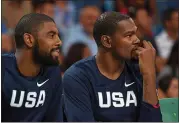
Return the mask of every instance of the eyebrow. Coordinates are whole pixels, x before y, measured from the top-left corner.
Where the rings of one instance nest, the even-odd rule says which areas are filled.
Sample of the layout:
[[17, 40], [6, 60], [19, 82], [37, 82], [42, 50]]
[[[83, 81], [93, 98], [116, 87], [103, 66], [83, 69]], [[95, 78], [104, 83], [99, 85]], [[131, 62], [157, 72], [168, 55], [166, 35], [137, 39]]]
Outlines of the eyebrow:
[[136, 33], [136, 32], [138, 28], [136, 26], [134, 30], [130, 30], [126, 31], [123, 33], [124, 35], [128, 34], [132, 34]]
[[51, 31], [47, 32], [47, 34], [52, 34], [50, 33], [54, 34], [58, 34], [58, 31]]

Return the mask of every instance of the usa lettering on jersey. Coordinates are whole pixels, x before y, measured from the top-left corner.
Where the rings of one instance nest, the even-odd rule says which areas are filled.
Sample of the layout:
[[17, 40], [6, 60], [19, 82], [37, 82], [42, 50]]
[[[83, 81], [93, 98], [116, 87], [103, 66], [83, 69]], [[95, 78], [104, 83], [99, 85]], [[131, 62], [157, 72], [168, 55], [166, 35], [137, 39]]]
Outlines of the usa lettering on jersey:
[[39, 94], [36, 93], [38, 92], [27, 92], [26, 96], [27, 95], [25, 98], [25, 91], [20, 91], [14, 90], [13, 89], [12, 94], [10, 105], [11, 107], [15, 107], [19, 108], [23, 106], [23, 103], [26, 108], [31, 108], [36, 107], [43, 106], [43, 103], [44, 105], [46, 95], [45, 90], [41, 90]]
[[[117, 107], [128, 107], [132, 104], [134, 104], [134, 106], [137, 106], [137, 100], [136, 96], [133, 91], [127, 91], [127, 96], [126, 101], [125, 101], [122, 93], [120, 92], [111, 92], [107, 91], [106, 94], [107, 95], [102, 95], [104, 94], [102, 92], [98, 92], [99, 104], [100, 107], [103, 108], [108, 108], [112, 106]], [[104, 103], [104, 97], [105, 96], [106, 96], [107, 102], [108, 103]]]

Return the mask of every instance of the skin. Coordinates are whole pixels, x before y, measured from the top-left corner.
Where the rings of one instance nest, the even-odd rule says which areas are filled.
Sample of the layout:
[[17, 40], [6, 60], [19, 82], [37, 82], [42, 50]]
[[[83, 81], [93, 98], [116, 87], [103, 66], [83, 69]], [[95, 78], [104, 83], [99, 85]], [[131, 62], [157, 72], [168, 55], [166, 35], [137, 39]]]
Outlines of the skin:
[[38, 14], [39, 13], [47, 15], [53, 18], [54, 16], [54, 5], [50, 3], [47, 3], [43, 5], [39, 8], [35, 10]]
[[[166, 30], [169, 36], [172, 40], [176, 41], [179, 36], [178, 33], [178, 31], [179, 27], [178, 29], [179, 25], [179, 16], [178, 12], [174, 12], [172, 15], [170, 20], [165, 22], [166, 26]], [[157, 57], [156, 61], [158, 72], [162, 71], [163, 68], [167, 62], [168, 59], [163, 58], [161, 57]]]
[[100, 10], [96, 7], [92, 6], [88, 6], [84, 8], [80, 11], [80, 22], [84, 28], [84, 29], [90, 36], [92, 38], [94, 24], [97, 18], [100, 14]]
[[[137, 11], [139, 12], [136, 13], [136, 17], [135, 22], [139, 29], [139, 32], [146, 34], [150, 33], [151, 32], [152, 22], [151, 17], [150, 17], [145, 9], [141, 9]], [[140, 35], [139, 33], [138, 35]]]
[[59, 8], [64, 9], [67, 7], [68, 1], [56, 1], [56, 4]]
[[[151, 33], [152, 22], [151, 17], [150, 17], [145, 9], [139, 9], [136, 14], [135, 22], [138, 28], [137, 35], [141, 40], [144, 36], [145, 35], [147, 35]], [[166, 62], [166, 60], [159, 56], [157, 56], [156, 59], [156, 68], [157, 72], [160, 72], [164, 66]]]
[[[39, 47], [39, 51], [40, 55], [47, 54], [51, 55], [52, 59], [52, 60], [56, 60], [56, 57], [59, 57], [59, 50], [56, 48], [60, 47], [62, 43], [58, 36], [58, 31], [56, 26], [54, 22], [46, 22], [42, 24], [41, 25], [39, 30], [37, 33], [37, 37], [35, 37], [31, 34], [27, 33], [24, 34], [24, 39], [25, 45], [23, 48], [19, 49], [17, 49], [17, 51], [15, 55], [17, 60], [17, 65], [20, 72], [25, 76], [37, 76], [40, 71], [41, 66], [42, 68], [43, 63], [37, 63], [34, 59], [33, 48], [34, 50], [35, 44], [37, 44], [38, 42]], [[38, 38], [37, 39], [37, 40], [34, 39]], [[56, 49], [57, 50], [53, 50], [54, 49]]]
[[[100, 47], [96, 57], [98, 66], [101, 73], [108, 78], [114, 80], [118, 78], [123, 69], [125, 60], [130, 59], [135, 55], [134, 52], [132, 54], [132, 50], [141, 43], [135, 34], [137, 30], [137, 28], [134, 23], [132, 19], [128, 20], [126, 20], [119, 22], [118, 27], [118, 29], [114, 35], [110, 37], [110, 36], [103, 35], [101, 38], [102, 45], [105, 47]], [[117, 54], [114, 58], [113, 54]], [[106, 40], [103, 39], [107, 38], [106, 39]]]
[[178, 96], [178, 84], [179, 82], [177, 78], [173, 78], [170, 82], [169, 88], [168, 88], [166, 92], [162, 91], [163, 90], [159, 88], [159, 90], [158, 88], [159, 99], [168, 98], [177, 98]]
[[5, 52], [12, 52], [15, 48], [15, 44], [13, 40], [10, 35], [2, 34], [2, 49], [1, 50]]
[[53, 18], [54, 16], [54, 5], [52, 4], [45, 4], [43, 7], [43, 13]]
[[[144, 101], [148, 103], [153, 105], [157, 104], [158, 101], [156, 91], [156, 79], [155, 72], [156, 74], [155, 67], [155, 50], [151, 44], [145, 41], [141, 42], [137, 37], [136, 34], [137, 28], [133, 20], [132, 19], [128, 19], [126, 20], [120, 21], [118, 24], [117, 31], [111, 36], [104, 35], [101, 37], [101, 41], [103, 46], [99, 48], [98, 52], [96, 56], [96, 60], [98, 68], [101, 73], [102, 74], [108, 78], [112, 80], [116, 80], [120, 75], [124, 68], [124, 62], [125, 60], [138, 59], [139, 63], [140, 70], [143, 77], [144, 82], [143, 91], [143, 97]], [[143, 47], [140, 47], [142, 43]]]
[[171, 19], [165, 22], [166, 30], [169, 36], [172, 40], [176, 41], [179, 36], [178, 33], [179, 26], [178, 28], [179, 24], [179, 16], [178, 12], [173, 12], [171, 16]]
[[179, 24], [178, 20], [179, 21], [178, 16], [179, 18], [179, 16], [178, 12], [173, 12], [171, 16], [171, 19], [168, 21], [166, 21], [166, 27], [167, 25], [166, 29], [169, 31], [174, 32], [172, 33], [177, 33], [179, 28], [178, 29]]

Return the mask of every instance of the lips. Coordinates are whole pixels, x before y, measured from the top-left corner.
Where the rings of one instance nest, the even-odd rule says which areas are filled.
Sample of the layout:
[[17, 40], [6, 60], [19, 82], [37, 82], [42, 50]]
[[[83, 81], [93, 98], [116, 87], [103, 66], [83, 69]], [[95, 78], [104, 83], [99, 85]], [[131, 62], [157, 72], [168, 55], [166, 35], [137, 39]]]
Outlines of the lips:
[[60, 51], [59, 48], [54, 48], [56, 49], [52, 49], [52, 56], [57, 57], [60, 55]]
[[138, 47], [134, 47], [131, 51], [131, 56], [132, 58], [137, 59], [138, 57], [136, 52], [137, 48]]
[[59, 49], [57, 49], [55, 50], [53, 51], [56, 52], [60, 53]]
[[135, 52], [137, 50], [137, 46], [131, 49], [133, 50], [130, 52]]

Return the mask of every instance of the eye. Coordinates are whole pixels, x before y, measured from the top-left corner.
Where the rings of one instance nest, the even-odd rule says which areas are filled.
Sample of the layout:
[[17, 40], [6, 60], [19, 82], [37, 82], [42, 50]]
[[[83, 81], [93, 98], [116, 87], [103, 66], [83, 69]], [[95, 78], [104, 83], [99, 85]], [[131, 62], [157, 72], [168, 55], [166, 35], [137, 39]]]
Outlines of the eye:
[[50, 33], [49, 36], [50, 38], [54, 38], [55, 34], [54, 33]]
[[133, 35], [128, 35], [125, 37], [129, 38]]

